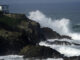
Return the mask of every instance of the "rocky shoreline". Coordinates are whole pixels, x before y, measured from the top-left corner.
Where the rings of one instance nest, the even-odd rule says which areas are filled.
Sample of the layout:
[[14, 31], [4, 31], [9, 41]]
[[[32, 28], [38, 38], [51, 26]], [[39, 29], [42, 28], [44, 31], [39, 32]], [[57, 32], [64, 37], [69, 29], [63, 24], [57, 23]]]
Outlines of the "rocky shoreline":
[[[39, 23], [36, 22], [29, 19], [23, 14], [7, 14], [3, 15], [0, 15], [0, 55], [6, 55], [10, 54], [25, 55], [23, 56], [27, 58], [28, 57], [44, 58], [52, 57], [53, 58], [64, 58], [64, 60], [75, 60], [73, 59], [78, 60], [80, 59], [80, 57], [77, 58], [76, 56], [74, 57], [69, 57], [71, 58], [67, 57], [63, 57], [65, 56], [61, 54], [55, 50], [52, 49], [48, 47], [43, 46], [39, 46], [39, 42], [42, 41], [46, 41], [48, 39], [56, 39], [56, 38], [60, 39], [64, 38], [71, 39], [71, 37], [64, 35], [62, 36], [56, 32], [51, 29], [47, 27], [41, 28]], [[65, 42], [61, 42], [55, 41], [54, 44], [57, 44], [55, 43], [59, 44], [61, 43], [70, 44], [70, 43], [63, 41]]]

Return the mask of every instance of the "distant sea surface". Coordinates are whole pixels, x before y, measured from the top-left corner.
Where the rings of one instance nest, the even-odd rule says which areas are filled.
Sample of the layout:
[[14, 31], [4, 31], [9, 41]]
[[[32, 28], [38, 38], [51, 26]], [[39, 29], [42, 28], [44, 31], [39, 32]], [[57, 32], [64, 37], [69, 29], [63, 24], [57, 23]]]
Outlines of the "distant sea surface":
[[[71, 24], [76, 25], [78, 24], [79, 25], [80, 23], [80, 3], [79, 2], [75, 2], [73, 3], [38, 3], [40, 4], [36, 3], [32, 3], [20, 4], [9, 4], [9, 9], [11, 13], [23, 13], [27, 15], [28, 17], [29, 13], [29, 12], [38, 10], [45, 14], [47, 17], [51, 17], [53, 19], [58, 19], [65, 18], [70, 19]], [[79, 31], [80, 29], [80, 27], [78, 26], [78, 29], [75, 28], [75, 27], [74, 25], [75, 30], [75, 31]]]
[[53, 18], [54, 19], [66, 18], [71, 20], [72, 22], [76, 23], [80, 23], [80, 3], [49, 3], [39, 4], [41, 3], [37, 4], [39, 3], [34, 4], [36, 3], [30, 4], [32, 3], [27, 3], [25, 4], [9, 4], [10, 10], [10, 12], [17, 13], [24, 13], [28, 15], [29, 12], [39, 10], [49, 17]]

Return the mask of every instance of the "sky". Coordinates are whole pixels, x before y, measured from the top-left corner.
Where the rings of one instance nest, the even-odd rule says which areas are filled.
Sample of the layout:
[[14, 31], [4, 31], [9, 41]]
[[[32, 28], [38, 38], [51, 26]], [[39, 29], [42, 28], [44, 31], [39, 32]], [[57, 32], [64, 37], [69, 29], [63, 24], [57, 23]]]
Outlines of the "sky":
[[0, 0], [0, 3], [63, 3], [76, 2], [80, 2], [80, 0]]

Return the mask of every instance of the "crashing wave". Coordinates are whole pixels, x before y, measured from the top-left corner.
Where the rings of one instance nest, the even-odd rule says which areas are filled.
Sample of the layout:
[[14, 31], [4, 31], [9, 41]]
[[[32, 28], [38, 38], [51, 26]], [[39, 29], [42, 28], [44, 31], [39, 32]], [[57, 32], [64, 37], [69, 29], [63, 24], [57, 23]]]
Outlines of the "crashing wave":
[[28, 18], [29, 18], [35, 21], [40, 23], [41, 27], [48, 27], [57, 32], [61, 34], [62, 35], [68, 35], [72, 37], [72, 39], [76, 40], [80, 40], [80, 33], [76, 33], [70, 30], [70, 20], [65, 18], [53, 20], [52, 18], [46, 16], [41, 12], [38, 10], [36, 11], [34, 11], [30, 12]]

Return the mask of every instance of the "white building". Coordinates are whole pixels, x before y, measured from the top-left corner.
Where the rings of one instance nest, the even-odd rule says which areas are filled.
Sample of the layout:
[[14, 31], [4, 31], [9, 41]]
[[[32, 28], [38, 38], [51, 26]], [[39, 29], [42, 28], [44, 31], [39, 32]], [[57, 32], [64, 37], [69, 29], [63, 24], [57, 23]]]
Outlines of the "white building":
[[0, 6], [0, 11], [2, 11], [2, 6]]
[[9, 13], [8, 5], [0, 5], [0, 12], [7, 13]]

